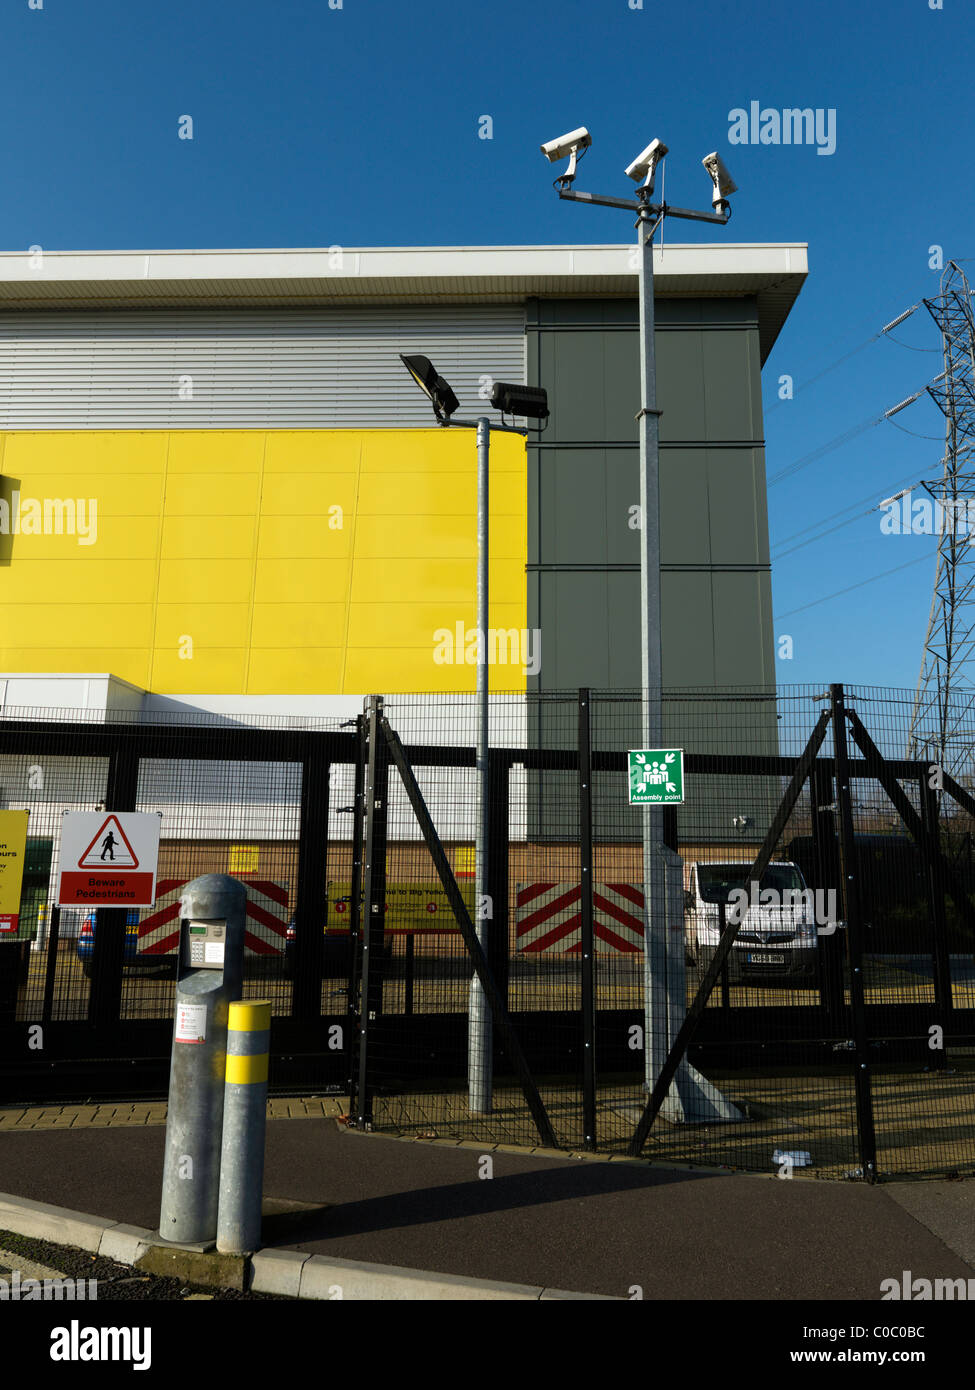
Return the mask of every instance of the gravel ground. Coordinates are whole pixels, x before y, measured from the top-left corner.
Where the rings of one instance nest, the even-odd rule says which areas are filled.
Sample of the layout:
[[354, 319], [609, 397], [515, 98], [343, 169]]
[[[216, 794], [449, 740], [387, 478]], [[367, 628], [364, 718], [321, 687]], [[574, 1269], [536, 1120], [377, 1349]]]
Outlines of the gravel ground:
[[[80, 1250], [26, 1237], [0, 1229], [0, 1249], [58, 1271], [64, 1276], [76, 1279], [94, 1279], [98, 1281], [98, 1302], [113, 1300], [126, 1301], [181, 1301], [205, 1298], [220, 1301], [260, 1301], [289, 1302], [293, 1301], [277, 1296], [187, 1285], [176, 1279], [143, 1274], [129, 1266]], [[12, 1262], [5, 1258], [3, 1263], [8, 1265]]]

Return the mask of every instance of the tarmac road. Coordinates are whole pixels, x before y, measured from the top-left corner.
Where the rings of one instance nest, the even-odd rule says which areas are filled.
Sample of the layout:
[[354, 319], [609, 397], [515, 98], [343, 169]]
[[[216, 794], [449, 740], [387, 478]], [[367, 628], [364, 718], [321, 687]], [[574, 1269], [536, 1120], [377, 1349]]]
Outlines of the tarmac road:
[[[879, 1299], [881, 1281], [910, 1270], [916, 1278], [973, 1278], [975, 1226], [975, 1181], [877, 1185], [654, 1169], [647, 1165], [492, 1151], [489, 1145], [461, 1147], [350, 1133], [330, 1120], [297, 1119], [269, 1121], [265, 1186], [274, 1213], [265, 1218], [264, 1242], [344, 1258], [629, 1298], [637, 1286], [645, 1299]], [[165, 1129], [135, 1124], [129, 1127], [6, 1131], [0, 1134], [0, 1191], [151, 1228], [157, 1227]], [[480, 1178], [485, 1153], [493, 1159], [493, 1177]]]

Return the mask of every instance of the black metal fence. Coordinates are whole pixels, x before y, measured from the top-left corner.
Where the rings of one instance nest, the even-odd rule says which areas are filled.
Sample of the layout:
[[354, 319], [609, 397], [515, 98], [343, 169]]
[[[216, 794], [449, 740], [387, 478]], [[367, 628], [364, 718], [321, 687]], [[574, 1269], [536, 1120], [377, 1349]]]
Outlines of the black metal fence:
[[[9, 1100], [165, 1093], [171, 1035], [179, 892], [199, 872], [232, 872], [248, 884], [249, 924], [245, 994], [273, 1000], [271, 1088], [351, 1093], [353, 1122], [392, 1132], [625, 1153], [674, 1162], [869, 1178], [971, 1172], [975, 1161], [975, 807], [970, 784], [974, 726], [945, 769], [907, 759], [914, 696], [906, 692], [835, 688], [664, 692], [663, 745], [684, 751], [685, 801], [659, 815], [661, 906], [646, 933], [643, 811], [629, 802], [628, 752], [643, 746], [639, 697], [591, 691], [492, 698], [486, 895], [475, 901], [477, 784], [474, 699], [469, 696], [391, 696], [354, 722], [82, 715], [19, 711], [0, 720], [0, 796], [4, 805], [30, 809], [28, 857], [18, 939], [0, 944], [0, 1097]], [[157, 903], [137, 913], [53, 909], [63, 810], [156, 810], [162, 817]], [[472, 1025], [471, 999], [484, 1000], [490, 1027]]]
[[[963, 749], [950, 769], [908, 760], [911, 694], [832, 687], [829, 691], [670, 692], [664, 697], [664, 745], [685, 750], [686, 800], [662, 816], [661, 835], [676, 857], [654, 966], [645, 950], [643, 814], [629, 803], [627, 752], [642, 747], [639, 699], [590, 691], [496, 701], [492, 709], [486, 967], [497, 990], [493, 1035], [472, 1026], [469, 1005], [478, 950], [461, 930], [412, 929], [404, 948], [373, 910], [366, 913], [369, 1006], [362, 1009], [354, 1118], [375, 1129], [486, 1142], [539, 1143], [754, 1170], [871, 1178], [971, 1171], [975, 1158], [972, 1051], [975, 1037], [975, 874], [971, 863], [975, 805]], [[478, 917], [471, 886], [475, 812], [474, 701], [396, 697], [374, 719], [364, 857], [372, 878], [367, 910], [394, 894], [429, 896], [438, 880], [437, 844], [408, 840], [409, 805], [393, 742], [382, 742], [383, 724], [408, 738], [451, 724], [462, 750], [450, 769], [437, 751], [416, 741], [406, 752], [472, 926]], [[490, 1048], [491, 1104], [470, 1085], [470, 1060]]]

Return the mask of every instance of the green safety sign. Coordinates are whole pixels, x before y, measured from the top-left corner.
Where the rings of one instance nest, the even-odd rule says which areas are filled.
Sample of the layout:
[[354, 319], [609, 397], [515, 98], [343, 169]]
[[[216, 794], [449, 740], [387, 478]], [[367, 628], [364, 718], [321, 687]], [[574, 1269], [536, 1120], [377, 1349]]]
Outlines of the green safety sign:
[[684, 797], [683, 750], [679, 749], [629, 751], [629, 802], [633, 805], [666, 805], [683, 804]]

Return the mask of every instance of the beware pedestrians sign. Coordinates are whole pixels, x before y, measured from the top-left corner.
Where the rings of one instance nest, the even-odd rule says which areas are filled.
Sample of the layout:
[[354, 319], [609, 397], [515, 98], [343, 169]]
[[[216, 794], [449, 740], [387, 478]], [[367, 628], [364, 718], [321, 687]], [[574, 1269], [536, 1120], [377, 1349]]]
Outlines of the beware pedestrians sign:
[[151, 906], [154, 902], [160, 826], [159, 815], [133, 812], [106, 813], [68, 812], [62, 818], [58, 906]]
[[667, 805], [682, 804], [684, 800], [683, 751], [678, 749], [629, 751], [629, 801], [631, 805]]

